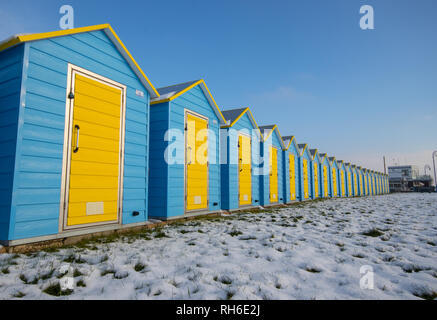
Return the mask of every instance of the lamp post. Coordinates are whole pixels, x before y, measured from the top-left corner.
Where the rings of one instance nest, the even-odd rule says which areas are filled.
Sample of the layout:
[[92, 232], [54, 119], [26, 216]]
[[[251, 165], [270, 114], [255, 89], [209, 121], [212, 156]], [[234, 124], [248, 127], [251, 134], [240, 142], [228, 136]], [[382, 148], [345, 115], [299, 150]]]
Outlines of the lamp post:
[[437, 155], [437, 151], [434, 151], [432, 155], [433, 162], [434, 172], [434, 182], [436, 190], [435, 190], [437, 193], [437, 180], [436, 171], [435, 162], [435, 158]]

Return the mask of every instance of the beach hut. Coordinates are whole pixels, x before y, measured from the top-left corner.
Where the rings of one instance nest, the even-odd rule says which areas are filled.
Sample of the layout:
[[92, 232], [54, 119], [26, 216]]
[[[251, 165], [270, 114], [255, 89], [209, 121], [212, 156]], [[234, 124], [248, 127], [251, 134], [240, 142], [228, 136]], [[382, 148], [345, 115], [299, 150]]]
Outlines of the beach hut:
[[221, 126], [220, 135], [220, 155], [221, 197], [221, 208], [225, 210], [233, 210], [253, 206], [260, 205], [259, 176], [257, 171], [259, 167], [261, 134], [258, 126], [249, 108], [234, 109], [222, 111], [226, 124]]
[[360, 166], [357, 167], [358, 183], [358, 191], [360, 196], [364, 196], [365, 194], [365, 180], [364, 169]]
[[311, 172], [313, 187], [313, 199], [317, 198], [322, 197], [322, 186], [323, 179], [320, 174], [321, 162], [321, 160], [317, 149], [310, 149], [310, 153], [312, 157], [311, 168]]
[[324, 199], [325, 198], [329, 197], [331, 191], [330, 190], [331, 185], [329, 182], [330, 173], [329, 175], [330, 167], [329, 160], [326, 153], [321, 153], [319, 154], [320, 160], [320, 167], [319, 174], [321, 182], [321, 195]]
[[346, 182], [346, 194], [348, 197], [352, 197], [353, 195], [353, 187], [352, 172], [352, 168], [350, 163], [345, 163], [345, 172], [346, 178], [345, 176]]
[[338, 160], [339, 172], [338, 176], [339, 182], [339, 194], [341, 197], [345, 197], [346, 195], [346, 169], [344, 161], [340, 160]]
[[371, 187], [370, 170], [366, 168], [362, 171], [364, 171], [364, 178], [365, 176], [364, 185], [365, 195], [370, 195], [371, 193]]
[[260, 171], [260, 201], [262, 206], [272, 205], [282, 203], [284, 202], [284, 188], [283, 184], [284, 176], [283, 169], [284, 171], [282, 151], [285, 149], [285, 146], [278, 128], [276, 125], [260, 126], [262, 137], [260, 152], [261, 150]]
[[330, 176], [329, 181], [331, 186], [330, 187], [330, 197], [338, 197], [338, 170], [339, 170], [337, 162], [335, 158], [336, 157], [329, 157], [329, 172]]
[[301, 189], [301, 200], [305, 200], [313, 198], [313, 179], [311, 167], [312, 161], [312, 156], [310, 152], [309, 148], [307, 144], [298, 144], [300, 151], [300, 162], [299, 164]]
[[148, 126], [150, 98], [157, 98], [159, 94], [111, 27], [107, 24], [38, 34], [15, 36], [0, 44], [0, 130], [1, 140], [0, 173], [2, 184], [0, 192], [0, 241], [9, 246], [62, 238], [83, 234], [117, 229], [132, 225], [145, 224], [148, 218], [147, 203], [149, 130]]
[[161, 97], [151, 100], [150, 135], [150, 174], [149, 197], [149, 215], [154, 218], [164, 220], [215, 212], [219, 211], [221, 198], [219, 152], [219, 142], [220, 126], [226, 123], [222, 114], [204, 80], [196, 80], [157, 89]]
[[300, 150], [294, 136], [286, 136], [282, 138], [285, 146], [285, 150], [283, 152], [283, 158], [285, 179], [284, 184], [284, 195], [285, 203], [289, 203], [297, 200], [301, 200], [300, 183], [299, 176]]
[[350, 164], [351, 180], [351, 188], [352, 196], [357, 196], [357, 191], [358, 185], [357, 176], [356, 165], [352, 164]]

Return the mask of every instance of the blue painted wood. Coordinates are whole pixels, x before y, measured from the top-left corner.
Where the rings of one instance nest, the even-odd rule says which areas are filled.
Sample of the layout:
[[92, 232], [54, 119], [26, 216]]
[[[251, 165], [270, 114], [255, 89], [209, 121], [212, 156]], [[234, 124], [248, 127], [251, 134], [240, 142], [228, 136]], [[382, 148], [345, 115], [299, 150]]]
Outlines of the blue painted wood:
[[[58, 233], [60, 193], [63, 152], [65, 108], [68, 63], [75, 65], [127, 86], [126, 114], [125, 154], [123, 209], [122, 224], [147, 221], [147, 202], [149, 118], [149, 94], [119, 52], [102, 31], [96, 31], [87, 33], [72, 35], [26, 43], [28, 67], [25, 71], [24, 91], [22, 97], [25, 106], [20, 114], [20, 122], [23, 126], [18, 130], [17, 147], [17, 156], [13, 204], [11, 217], [12, 225], [10, 240]], [[144, 91], [144, 97], [136, 96], [136, 90]], [[8, 97], [3, 97], [1, 92], [0, 101], [13, 101]], [[15, 86], [4, 84], [0, 81], [2, 89]], [[134, 217], [131, 211], [139, 211], [140, 215]], [[8, 70], [17, 70], [8, 62]], [[20, 82], [19, 77], [9, 82]], [[34, 214], [30, 208], [38, 208]], [[50, 209], [45, 211], [41, 208], [45, 206]], [[0, 58], [0, 66], [4, 63]], [[20, 87], [15, 91], [20, 92]]]
[[244, 134], [251, 137], [252, 163], [251, 162], [252, 172], [252, 201], [251, 205], [260, 205], [260, 199], [259, 182], [260, 182], [258, 169], [260, 158], [259, 153], [260, 143], [259, 130], [255, 128], [250, 120], [249, 116], [246, 112], [231, 128], [226, 128], [221, 130], [223, 135], [227, 142], [225, 146], [219, 146], [226, 148], [226, 162], [221, 164], [222, 205], [222, 209], [229, 210], [240, 208], [239, 201], [239, 187], [238, 154], [238, 140], [239, 134]]
[[299, 169], [299, 161], [300, 153], [297, 147], [293, 141], [289, 148], [283, 151], [283, 159], [284, 165], [283, 163], [284, 171], [284, 195], [285, 203], [291, 203], [290, 184], [290, 179], [289, 168], [290, 164], [289, 159], [289, 155], [292, 154], [295, 160], [295, 168], [294, 172], [295, 182], [295, 190], [296, 200], [292, 201], [296, 201], [300, 200], [300, 189], [299, 174], [300, 176]]
[[[209, 118], [209, 128], [212, 132], [208, 138], [208, 150], [209, 170], [208, 175], [209, 211], [219, 210], [221, 201], [219, 150], [219, 126], [220, 122], [200, 87], [196, 86], [170, 102], [151, 106], [150, 165], [149, 208], [151, 217], [162, 218], [169, 218], [183, 215], [185, 207], [184, 155], [185, 149], [184, 135], [185, 117], [185, 108]], [[174, 151], [176, 163], [167, 163], [164, 159], [165, 149]], [[177, 134], [171, 142], [164, 141], [164, 135], [170, 129]]]
[[9, 240], [11, 217], [11, 209], [13, 189], [13, 184], [16, 150], [16, 142], [18, 126], [18, 121], [23, 64], [24, 48], [24, 44], [1, 52], [0, 53], [0, 179], [1, 183], [0, 190], [0, 240]]

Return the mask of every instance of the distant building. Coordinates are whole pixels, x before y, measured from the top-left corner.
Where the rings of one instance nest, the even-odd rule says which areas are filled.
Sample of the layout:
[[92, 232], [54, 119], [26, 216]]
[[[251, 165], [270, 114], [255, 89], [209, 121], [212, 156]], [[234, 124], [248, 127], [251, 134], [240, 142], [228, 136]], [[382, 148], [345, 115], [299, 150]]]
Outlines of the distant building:
[[394, 166], [388, 167], [389, 181], [390, 192], [401, 192], [416, 191], [423, 187], [430, 187], [432, 183], [432, 180], [430, 176], [420, 176], [418, 167], [411, 165], [405, 165], [403, 166]]

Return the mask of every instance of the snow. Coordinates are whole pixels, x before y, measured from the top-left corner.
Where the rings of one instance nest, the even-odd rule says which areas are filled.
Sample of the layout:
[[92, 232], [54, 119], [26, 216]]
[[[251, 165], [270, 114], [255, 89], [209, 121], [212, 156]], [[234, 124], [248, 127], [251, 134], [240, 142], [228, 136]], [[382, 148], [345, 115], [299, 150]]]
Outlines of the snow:
[[[196, 220], [167, 226], [158, 230], [115, 238], [102, 238], [88, 243], [54, 251], [49, 250], [31, 254], [0, 254], [0, 299], [245, 299], [419, 299], [420, 295], [431, 295], [437, 291], [437, 194], [393, 194], [373, 197], [345, 199], [333, 199], [300, 203], [284, 208], [266, 208], [264, 212], [257, 210], [251, 213], [242, 213]], [[59, 282], [62, 275], [59, 270], [66, 262], [76, 271], [74, 275], [75, 286], [71, 294], [58, 297], [42, 292], [48, 287]], [[373, 269], [374, 289], [360, 289], [360, 268], [367, 265]], [[382, 234], [373, 237], [362, 234], [376, 228]], [[86, 287], [76, 286], [84, 281]]]

